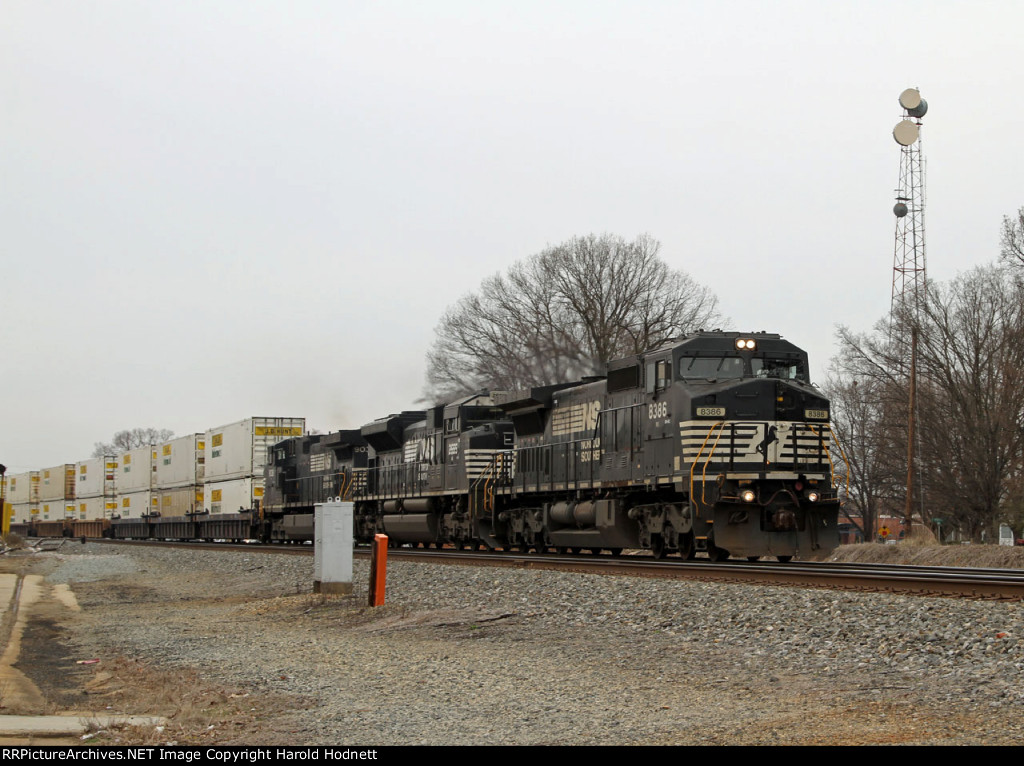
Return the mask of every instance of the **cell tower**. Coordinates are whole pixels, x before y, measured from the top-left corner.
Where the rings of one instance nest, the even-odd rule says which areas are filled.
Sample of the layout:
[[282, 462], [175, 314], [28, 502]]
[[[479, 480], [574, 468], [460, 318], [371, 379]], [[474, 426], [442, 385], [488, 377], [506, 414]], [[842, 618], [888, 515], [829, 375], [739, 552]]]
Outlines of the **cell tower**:
[[[926, 273], [924, 210], [925, 195], [924, 170], [920, 136], [922, 121], [929, 107], [916, 88], [909, 88], [900, 93], [899, 102], [904, 110], [903, 118], [894, 128], [893, 137], [901, 147], [900, 177], [893, 211], [896, 217], [896, 228], [890, 322], [890, 341], [899, 361], [900, 371], [907, 374], [909, 396], [908, 401], [907, 474], [904, 519], [906, 536], [911, 537], [913, 521], [915, 451], [917, 324], [921, 307], [925, 299]], [[904, 318], [911, 318], [910, 328]], [[909, 328], [911, 337], [905, 337]], [[903, 367], [909, 356], [909, 365]], [[921, 513], [923, 518], [923, 492]]]
[[925, 197], [924, 164], [921, 147], [921, 120], [929, 108], [917, 89], [910, 88], [900, 93], [899, 102], [904, 110], [903, 119], [894, 128], [893, 137], [901, 147], [900, 177], [893, 211], [896, 217], [895, 247], [891, 301], [891, 328], [898, 323], [893, 322], [898, 313], [906, 309], [916, 316], [924, 296], [926, 276], [925, 234], [924, 215]]

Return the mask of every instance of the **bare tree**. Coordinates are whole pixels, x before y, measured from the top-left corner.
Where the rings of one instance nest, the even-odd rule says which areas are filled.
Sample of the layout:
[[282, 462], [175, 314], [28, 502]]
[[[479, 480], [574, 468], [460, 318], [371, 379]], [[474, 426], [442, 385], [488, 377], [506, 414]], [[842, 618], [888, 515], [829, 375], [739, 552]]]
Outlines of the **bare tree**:
[[173, 438], [174, 432], [168, 429], [142, 428], [118, 431], [109, 443], [98, 442], [94, 444], [93, 458], [121, 454], [140, 447], [160, 443]]
[[1024, 268], [1024, 206], [1017, 211], [1016, 217], [1004, 216], [1001, 233], [1001, 243], [1000, 258], [1005, 264], [1019, 268]]
[[[919, 459], [925, 486], [919, 488], [926, 519], [941, 518], [976, 540], [1014, 512], [1007, 500], [1010, 488], [1020, 483], [1024, 438], [1024, 283], [1011, 278], [1004, 269], [989, 265], [966, 273], [946, 285], [929, 283], [926, 300], [916, 317], [906, 313], [893, 321], [917, 325], [918, 354], [917, 421], [921, 448]], [[842, 395], [858, 379], [873, 399], [869, 412], [841, 396], [836, 401], [838, 427], [850, 423], [844, 441], [853, 440], [853, 454], [876, 455], [882, 462], [859, 467], [869, 473], [857, 502], [868, 506], [874, 496], [898, 510], [905, 500], [907, 394], [904, 358], [907, 351], [894, 345], [892, 338], [910, 338], [910, 332], [890, 332], [888, 322], [882, 321], [870, 335], [857, 336], [844, 329], [839, 332], [844, 351], [832, 368], [839, 373], [830, 384]], [[858, 435], [859, 418], [868, 419]]]
[[929, 482], [926, 488], [928, 504], [959, 523], [973, 539], [979, 539], [982, 531], [993, 533], [1008, 511], [1004, 506], [1012, 479], [1019, 474], [1024, 438], [1024, 288], [1019, 280], [1010, 279], [1004, 270], [987, 266], [966, 273], [945, 287], [931, 286], [920, 329], [921, 405], [922, 457]]
[[832, 369], [823, 388], [830, 398], [832, 409], [832, 427], [842, 447], [850, 477], [848, 502], [843, 508], [849, 521], [859, 529], [865, 541], [873, 541], [877, 532], [877, 521], [883, 511], [903, 510], [902, 501], [905, 482], [905, 413], [906, 407], [905, 388], [885, 376], [873, 375], [861, 365], [856, 365], [857, 357], [841, 357], [833, 361]]
[[428, 354], [426, 398], [437, 400], [482, 388], [509, 389], [573, 380], [584, 375], [603, 374], [604, 365], [612, 359], [646, 350], [684, 333], [719, 320], [716, 296], [681, 271], [670, 269], [659, 256], [660, 243], [645, 234], [630, 243], [620, 237], [606, 234], [574, 238], [513, 265], [506, 274], [486, 278], [479, 291], [466, 296], [447, 311], [436, 329], [436, 339]]

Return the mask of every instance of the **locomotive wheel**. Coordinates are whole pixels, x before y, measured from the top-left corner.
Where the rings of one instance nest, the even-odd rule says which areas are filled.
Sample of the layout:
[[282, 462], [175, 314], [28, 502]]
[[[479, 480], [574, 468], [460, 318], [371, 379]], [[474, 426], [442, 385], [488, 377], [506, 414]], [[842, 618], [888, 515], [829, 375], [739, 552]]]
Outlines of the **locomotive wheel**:
[[595, 556], [597, 556], [601, 554], [602, 549], [600, 548], [590, 548], [590, 553]]
[[778, 562], [783, 563], [789, 563], [792, 559], [792, 555], [781, 555], [776, 557]]
[[759, 556], [747, 556], [748, 563], [749, 562], [755, 562], [759, 561], [761, 557]]
[[664, 538], [661, 534], [653, 534], [651, 537], [651, 550], [652, 554], [655, 559], [664, 559], [667, 553]]
[[623, 549], [621, 548], [612, 548], [610, 550], [613, 557], [620, 557], [622, 554]]
[[696, 554], [694, 538], [691, 531], [680, 535], [679, 542], [679, 551], [680, 557], [684, 560], [690, 560], [694, 559]]

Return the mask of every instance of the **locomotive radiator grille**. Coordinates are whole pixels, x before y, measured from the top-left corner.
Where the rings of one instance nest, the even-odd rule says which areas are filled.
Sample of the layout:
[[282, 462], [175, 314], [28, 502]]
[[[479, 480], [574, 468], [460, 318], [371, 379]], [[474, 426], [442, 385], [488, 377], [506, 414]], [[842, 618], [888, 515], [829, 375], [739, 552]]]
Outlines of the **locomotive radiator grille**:
[[[796, 422], [767, 422], [757, 423], [682, 421], [680, 425], [681, 449], [684, 462], [692, 464], [698, 461], [712, 462], [717, 465], [733, 467], [737, 464], [760, 464], [768, 466], [790, 467], [794, 470], [829, 470], [833, 463], [830, 454], [833, 445], [831, 430], [824, 424], [817, 426]], [[710, 433], [715, 433], [713, 446], [707, 438]]]
[[756, 451], [756, 446], [763, 436], [759, 436], [760, 425], [745, 423], [712, 423], [696, 421], [680, 422], [682, 454], [685, 463], [694, 463], [703, 453], [707, 454], [707, 437], [711, 431], [715, 431], [717, 437], [717, 427], [723, 427], [715, 452], [715, 460], [732, 463], [737, 461], [746, 462], [759, 458]]
[[[505, 450], [499, 449], [493, 449], [476, 448], [465, 450], [464, 454], [466, 470], [466, 474], [470, 481], [480, 478], [494, 461], [497, 455], [505, 452]], [[514, 472], [511, 465], [506, 469], [510, 473]]]
[[831, 444], [831, 438], [830, 431], [819, 433], [813, 426], [799, 423], [792, 423], [789, 437], [783, 441], [780, 437], [780, 447], [777, 452], [777, 461], [783, 463], [790, 463], [795, 465], [820, 466], [825, 463], [832, 463], [829, 455]]

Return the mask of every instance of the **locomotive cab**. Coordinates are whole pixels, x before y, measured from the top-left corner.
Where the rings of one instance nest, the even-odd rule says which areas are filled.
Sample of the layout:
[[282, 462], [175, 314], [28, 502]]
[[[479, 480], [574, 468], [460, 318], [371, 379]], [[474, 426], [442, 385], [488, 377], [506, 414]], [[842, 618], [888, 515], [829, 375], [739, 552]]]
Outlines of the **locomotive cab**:
[[806, 354], [777, 335], [720, 333], [683, 344], [673, 352], [686, 415], [680, 422], [680, 463], [687, 468], [690, 509], [703, 532], [697, 540], [713, 559], [725, 558], [730, 554], [752, 558], [770, 554], [786, 561], [799, 551], [830, 550], [838, 544], [838, 497], [835, 488], [828, 401], [809, 382]]

